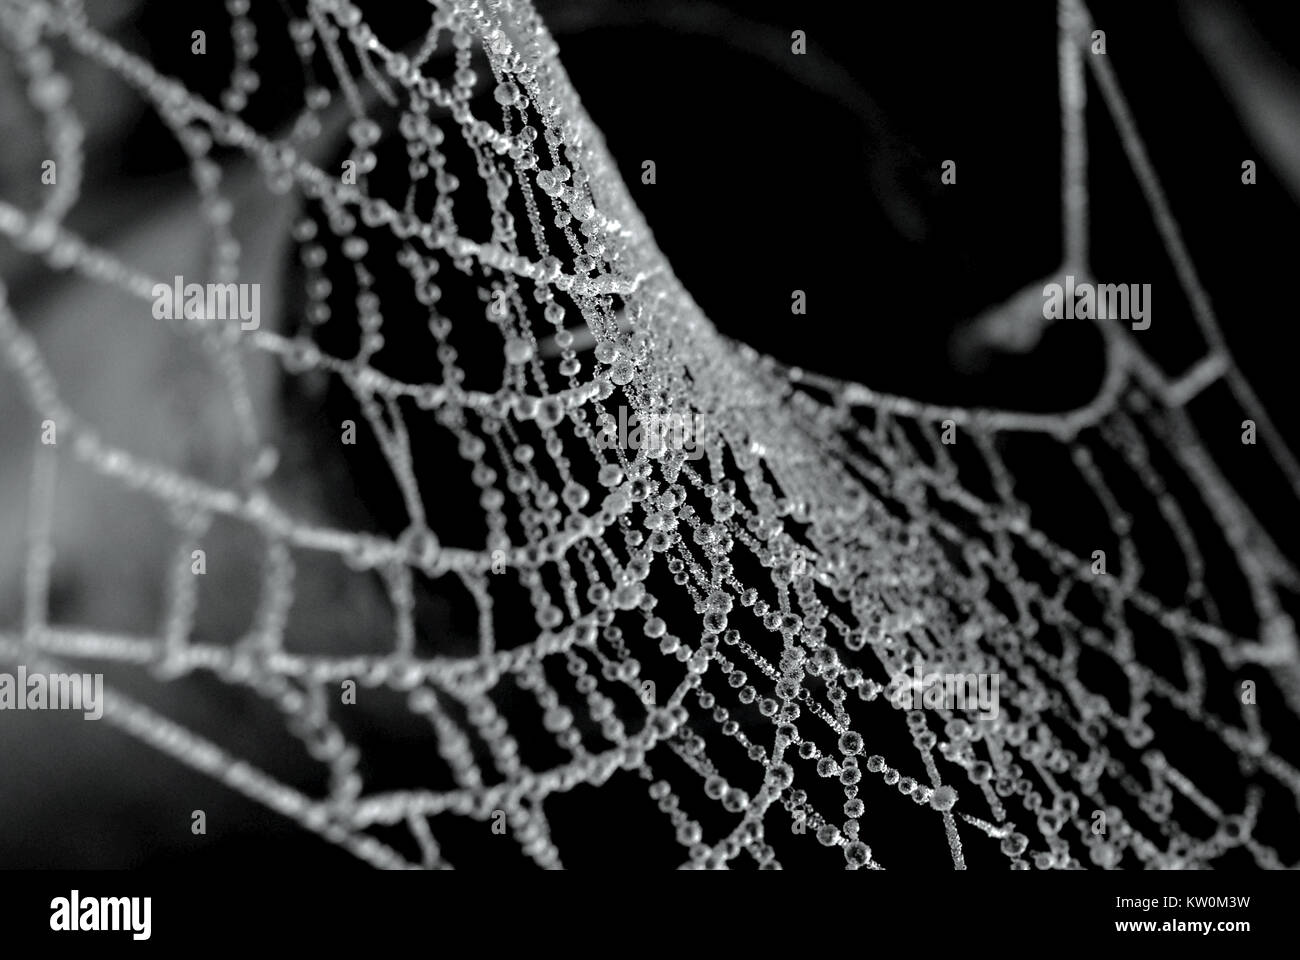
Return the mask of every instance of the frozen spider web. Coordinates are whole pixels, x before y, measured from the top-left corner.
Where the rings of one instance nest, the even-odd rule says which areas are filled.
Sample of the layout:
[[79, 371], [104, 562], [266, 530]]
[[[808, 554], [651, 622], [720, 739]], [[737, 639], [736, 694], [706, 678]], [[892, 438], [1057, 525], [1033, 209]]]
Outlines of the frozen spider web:
[[[300, 194], [304, 212], [292, 230], [304, 267], [302, 330], [280, 332], [195, 316], [175, 322], [170, 334], [200, 341], [226, 386], [246, 443], [246, 483], [229, 489], [146, 460], [98, 436], [88, 411], [68, 409], [37, 345], [0, 294], [0, 347], [30, 406], [28, 423], [57, 423], [59, 444], [35, 446], [23, 622], [0, 635], [0, 656], [53, 670], [62, 656], [152, 667], [157, 681], [182, 684], [203, 673], [264, 696], [328, 774], [325, 795], [311, 796], [137, 700], [106, 690], [105, 720], [378, 867], [450, 867], [440, 832], [503, 817], [523, 854], [545, 868], [565, 865], [550, 819], [567, 795], [638, 777], [648, 798], [619, 812], [626, 824], [663, 824], [686, 867], [781, 866], [796, 846], [853, 869], [892, 867], [878, 837], [936, 831], [959, 869], [975, 844], [1014, 868], [1210, 867], [1234, 850], [1275, 868], [1300, 795], [1300, 772], [1274, 750], [1259, 703], [1300, 714], [1300, 651], [1286, 606], [1298, 574], [1211, 457], [1187, 406], [1217, 388], [1257, 424], [1264, 451], [1300, 496], [1300, 470], [1232, 360], [1107, 59], [1085, 54], [1091, 23], [1083, 3], [1060, 4], [1059, 56], [1063, 127], [1064, 272], [1089, 276], [1085, 71], [1091, 69], [1207, 347], [1182, 375], [1167, 376], [1118, 320], [1101, 317], [1107, 376], [1092, 402], [1060, 415], [941, 408], [791, 368], [721, 336], [672, 274], [562, 68], [553, 39], [523, 0], [435, 0], [422, 43], [379, 38], [349, 0], [310, 0], [284, 23], [307, 72], [329, 68], [337, 91], [311, 82], [290, 136], [271, 138], [239, 117], [256, 87], [256, 33], [245, 0], [229, 0], [236, 64], [220, 107], [207, 103], [93, 27], [80, 1], [0, 3], [0, 25], [61, 171], [81, 169], [80, 124], [49, 50], [61, 45], [114, 71], [150, 102], [186, 152], [212, 247], [211, 280], [236, 283], [242, 274], [212, 150], [230, 147], [257, 160], [272, 192]], [[55, 473], [67, 460], [172, 508], [177, 559], [161, 630], [147, 638], [48, 621]], [[348, 389], [401, 497], [406, 529], [392, 536], [313, 526], [267, 492], [274, 465], [240, 367], [254, 353], [275, 355], [292, 378], [319, 374]], [[282, 642], [294, 610], [295, 556], [324, 551], [386, 586], [396, 632], [385, 654], [293, 651]], [[227, 646], [195, 640], [191, 550], [214, 517], [242, 522], [265, 543], [263, 590], [249, 635]], [[338, 690], [345, 681], [397, 692], [437, 749], [411, 751], [408, 765], [440, 765], [446, 788], [368, 789], [361, 750], [343, 728]], [[51, 266], [150, 300], [159, 282], [64, 227], [80, 183], [65, 175], [38, 210], [0, 202], [0, 234]], [[1036, 526], [1028, 473], [1010, 464], [1018, 443], [1050, 446], [1106, 521], [1096, 540], [1110, 568]], [[423, 581], [457, 586], [478, 611], [474, 650], [423, 654], [414, 596]], [[620, 404], [644, 418], [678, 416], [703, 425], [698, 460], [677, 444], [608, 445]], [[998, 711], [973, 703], [906, 704], [909, 676], [998, 677]], [[348, 111], [353, 181], [306, 159], [323, 110], [340, 98]], [[1240, 770], [1240, 801], [1162, 747], [1192, 731]], [[428, 329], [424, 383], [393, 373], [383, 350], [386, 331], [412, 323]], [[1179, 589], [1153, 583], [1138, 547], [1142, 525], [1162, 525], [1182, 566]], [[1244, 587], [1251, 628], [1229, 627], [1205, 571], [1224, 557]], [[478, 538], [451, 539], [445, 478], [455, 473], [477, 499]], [[457, 332], [487, 320], [501, 354], [490, 378]], [[412, 438], [433, 429], [449, 440], [436, 476], [420, 475]], [[401, 159], [380, 159], [376, 102], [400, 114]], [[357, 329], [346, 354], [327, 351], [316, 330], [344, 322]], [[478, 296], [473, 317], [442, 312], [455, 288]], [[321, 279], [327, 263], [355, 277], [346, 297]], [[461, 228], [458, 211], [486, 204], [488, 228]], [[881, 799], [885, 788], [915, 802], [912, 815]], [[1281, 806], [1281, 831], [1263, 820], [1270, 805]]]

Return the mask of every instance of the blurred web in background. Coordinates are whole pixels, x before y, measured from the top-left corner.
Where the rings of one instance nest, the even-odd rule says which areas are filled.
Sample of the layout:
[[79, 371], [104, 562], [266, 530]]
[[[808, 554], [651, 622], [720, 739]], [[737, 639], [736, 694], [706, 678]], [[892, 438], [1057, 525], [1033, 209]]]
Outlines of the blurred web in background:
[[[63, 174], [39, 211], [0, 202], [0, 234], [52, 266], [151, 300], [156, 279], [85, 242], [62, 225], [79, 194], [80, 125], [47, 48], [61, 44], [114, 70], [151, 102], [187, 152], [212, 246], [211, 281], [238, 282], [242, 274], [212, 146], [234, 147], [257, 160], [273, 192], [297, 191], [322, 218], [302, 217], [293, 229], [307, 273], [305, 316], [333, 323], [341, 304], [319, 273], [331, 255], [356, 276], [357, 353], [329, 356], [311, 336], [196, 318], [176, 322], [176, 334], [200, 340], [227, 386], [248, 454], [245, 484], [225, 489], [117, 449], [96, 433], [88, 411], [69, 410], [36, 345], [0, 296], [0, 347], [30, 402], [30, 423], [55, 422], [59, 445], [36, 445], [23, 623], [0, 636], [4, 658], [56, 670], [59, 656], [150, 665], [161, 682], [206, 672], [264, 695], [328, 772], [329, 794], [310, 797], [135, 700], [110, 692], [104, 719], [377, 866], [449, 866], [430, 820], [444, 814], [486, 822], [503, 812], [523, 853], [545, 868], [564, 865], [546, 809], [579, 786], [639, 776], [651, 800], [627, 818], [663, 816], [690, 866], [779, 865], [788, 843], [822, 844], [828, 865], [891, 867], [872, 852], [873, 833], [942, 830], [955, 867], [965, 867], [965, 845], [990, 844], [1015, 868], [1207, 866], [1240, 847], [1261, 867], [1284, 866], [1277, 837], [1256, 829], [1269, 790], [1300, 798], [1300, 772], [1274, 751], [1258, 707], [1237, 695], [1243, 676], [1292, 714], [1300, 714], [1300, 652], [1286, 607], [1298, 574], [1215, 464], [1185, 407], [1217, 384], [1257, 423], [1264, 449], [1298, 495], [1300, 470], [1230, 357], [1106, 57], [1087, 56], [1090, 19], [1082, 3], [1061, 2], [1064, 272], [1089, 277], [1084, 70], [1090, 66], [1207, 345], [1203, 359], [1168, 377], [1117, 320], [1101, 318], [1108, 374], [1090, 404], [1060, 415], [940, 408], [788, 367], [720, 336], [675, 279], [561, 67], [554, 43], [528, 3], [438, 0], [424, 41], [398, 53], [347, 0], [313, 0], [286, 23], [308, 71], [330, 68], [349, 111], [355, 186], [303, 159], [332, 95], [313, 83], [290, 137], [273, 140], [238, 117], [257, 86], [254, 30], [244, 0], [229, 0], [237, 63], [221, 107], [205, 103], [93, 28], [80, 2], [1, 2], [0, 23]], [[265, 489], [276, 467], [240, 368], [252, 352], [275, 354], [293, 377], [324, 371], [352, 391], [400, 491], [409, 526], [396, 538], [309, 525]], [[166, 618], [156, 637], [115, 635], [47, 620], [56, 471], [71, 460], [173, 509], [177, 557]], [[384, 656], [293, 653], [281, 643], [294, 606], [295, 553], [324, 550], [385, 581], [397, 630]], [[409, 712], [426, 722], [455, 787], [371, 792], [360, 775], [361, 753], [337, 722], [340, 683], [403, 691]], [[250, 632], [231, 647], [195, 642], [190, 635], [198, 592], [189, 556], [216, 516], [242, 521], [265, 541], [263, 594]], [[1006, 450], [1028, 437], [1054, 446], [1108, 520], [1106, 574], [1038, 528]], [[480, 543], [443, 542], [439, 515], [462, 509], [415, 469], [410, 440], [417, 421], [445, 432], [478, 496], [485, 533]], [[459, 583], [478, 607], [477, 652], [423, 657], [416, 651], [415, 578]], [[997, 675], [1001, 710], [900, 708], [890, 678], [923, 672]], [[684, 414], [707, 424], [699, 461], [670, 445], [629, 450], [600, 443], [620, 403], [642, 416]], [[1218, 789], [1156, 748], [1160, 734], [1197, 729], [1238, 761], [1246, 788], [1243, 806], [1220, 807]], [[1149, 584], [1135, 528], [1158, 521], [1174, 538], [1185, 566], [1181, 596]], [[485, 320], [500, 330], [500, 383], [476, 383], [457, 362], [457, 327]], [[1246, 586], [1256, 630], [1225, 627], [1205, 566], [1222, 549]], [[428, 324], [427, 383], [385, 373], [386, 327]], [[391, 310], [366, 235], [390, 234], [424, 317]], [[366, 111], [376, 99], [400, 110], [406, 169], [375, 159], [383, 129]], [[516, 736], [533, 714], [567, 759], [537, 768]], [[533, 635], [497, 634], [505, 584], [532, 604]], [[867, 802], [876, 780], [915, 800], [917, 813], [900, 826]], [[484, 316], [444, 316], [443, 286], [477, 291]], [[490, 235], [458, 225], [459, 209], [486, 203]], [[373, 831], [395, 824], [410, 830], [414, 859]], [[517, 715], [492, 696], [505, 684], [538, 707]], [[729, 828], [712, 833], [688, 810], [724, 810]], [[1088, 663], [1109, 666], [1119, 691], [1090, 686]], [[1178, 661], [1180, 680], [1147, 662], [1157, 644]], [[1144, 514], [1115, 492], [1118, 471], [1151, 508]], [[882, 728], [905, 729], [911, 750], [878, 747]], [[589, 359], [568, 327], [578, 316], [595, 346]], [[674, 677], [647, 696], [647, 674]], [[940, 442], [945, 420], [957, 428], [957, 445]], [[696, 613], [669, 617], [670, 596]]]

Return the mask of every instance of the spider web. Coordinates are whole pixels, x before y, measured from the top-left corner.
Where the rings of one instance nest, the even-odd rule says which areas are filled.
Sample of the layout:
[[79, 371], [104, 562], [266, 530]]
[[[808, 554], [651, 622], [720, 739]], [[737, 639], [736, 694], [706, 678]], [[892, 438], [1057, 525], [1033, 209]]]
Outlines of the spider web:
[[[378, 867], [450, 866], [437, 835], [454, 820], [504, 821], [523, 854], [544, 868], [564, 865], [550, 826], [555, 802], [583, 787], [639, 778], [650, 801], [620, 817], [663, 817], [687, 867], [780, 866], [793, 845], [825, 848], [823, 864], [876, 869], [892, 865], [878, 848], [896, 822], [882, 787], [915, 801], [907, 835], [941, 831], [955, 868], [980, 844], [1014, 868], [1210, 866], [1234, 850], [1276, 868], [1300, 790], [1300, 772], [1273, 749], [1260, 703], [1300, 715], [1297, 639], [1286, 607], [1297, 573], [1218, 466], [1188, 407], [1216, 391], [1256, 423], [1263, 448], [1297, 495], [1300, 470], [1231, 357], [1107, 58], [1086, 53], [1092, 23], [1083, 3], [1061, 2], [1059, 44], [1063, 148], [1063, 273], [1089, 277], [1085, 71], [1090, 68], [1203, 338], [1206, 353], [1177, 377], [1166, 375], [1115, 317], [1095, 321], [1106, 345], [1106, 377], [1093, 401], [1054, 415], [937, 407], [789, 367], [720, 336], [673, 275], [559, 63], [556, 46], [529, 3], [436, 0], [426, 37], [398, 53], [347, 0], [313, 0], [286, 24], [308, 74], [327, 65], [348, 111], [354, 183], [305, 159], [332, 95], [314, 83], [289, 137], [271, 138], [239, 118], [256, 86], [248, 4], [231, 0], [237, 62], [218, 108], [93, 28], [79, 0], [0, 4], [0, 22], [64, 177], [35, 212], [0, 201], [0, 233], [52, 267], [150, 299], [158, 282], [63, 226], [80, 193], [81, 128], [48, 48], [57, 42], [117, 73], [151, 103], [187, 153], [211, 243], [213, 280], [236, 283], [242, 275], [213, 148], [232, 148], [257, 160], [272, 192], [301, 194], [304, 212], [292, 229], [306, 272], [302, 329], [283, 333], [200, 316], [176, 321], [175, 333], [201, 342], [226, 387], [246, 445], [246, 482], [225, 488], [115, 447], [64, 402], [36, 343], [0, 295], [0, 348], [38, 423], [57, 423], [60, 443], [35, 445], [22, 623], [0, 636], [0, 656], [52, 671], [67, 657], [151, 667], [160, 682], [183, 683], [204, 672], [265, 697], [329, 776], [324, 796], [311, 796], [140, 701], [106, 688], [105, 720]], [[56, 473], [68, 460], [170, 508], [177, 551], [164, 620], [156, 636], [126, 636], [48, 620]], [[322, 375], [354, 397], [362, 429], [389, 469], [405, 518], [396, 536], [312, 525], [267, 491], [275, 466], [241, 366], [254, 354], [274, 355], [292, 378]], [[396, 627], [384, 653], [294, 652], [283, 644], [295, 601], [296, 556], [335, 554], [358, 576], [382, 579]], [[215, 517], [243, 523], [264, 542], [262, 593], [249, 634], [227, 647], [192, 637], [198, 590], [189, 557]], [[345, 681], [399, 693], [440, 754], [411, 750], [408, 765], [445, 765], [447, 788], [366, 789], [362, 750], [344, 728], [338, 690]], [[1049, 449], [1079, 511], [1097, 510], [1091, 543], [1070, 547], [1036, 523], [1034, 471], [1013, 463], [1026, 443]], [[424, 583], [458, 585], [477, 611], [474, 650], [423, 655], [415, 600]], [[998, 678], [999, 710], [949, 702], [908, 710], [896, 678], [926, 673]], [[675, 416], [703, 425], [696, 460], [677, 443], [610, 444], [619, 404], [644, 419]], [[1169, 756], [1194, 733], [1239, 768], [1240, 803], [1190, 757]], [[450, 476], [478, 498], [479, 535], [452, 540]], [[383, 352], [386, 330], [411, 324], [429, 329], [424, 354], [398, 362]], [[457, 331], [485, 321], [499, 338], [500, 357], [456, 353]], [[399, 160], [380, 159], [376, 99], [401, 113]], [[1182, 571], [1144, 567], [1143, 530], [1157, 525]], [[420, 469], [419, 436], [433, 427], [447, 440], [435, 473]], [[1228, 566], [1249, 615], [1236, 624], [1215, 577]], [[458, 290], [478, 299], [482, 316], [443, 314]], [[321, 281], [327, 261], [355, 277], [346, 292]], [[403, 291], [379, 286], [395, 270], [384, 244], [395, 244]], [[1270, 804], [1283, 810], [1271, 836], [1262, 818]]]

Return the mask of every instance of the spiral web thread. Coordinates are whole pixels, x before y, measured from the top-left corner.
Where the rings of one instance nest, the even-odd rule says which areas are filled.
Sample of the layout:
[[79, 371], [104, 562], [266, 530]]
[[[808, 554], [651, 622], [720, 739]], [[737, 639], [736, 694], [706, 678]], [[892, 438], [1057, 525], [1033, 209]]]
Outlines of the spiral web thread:
[[[577, 786], [639, 776], [674, 831], [686, 866], [781, 865], [775, 842], [821, 843], [850, 867], [885, 868], [869, 846], [881, 824], [859, 796], [861, 779], [879, 777], [917, 803], [916, 831], [942, 825], [955, 867], [964, 868], [963, 844], [992, 844], [1012, 867], [1208, 866], [1236, 847], [1267, 868], [1285, 864], [1256, 827], [1268, 790], [1300, 798], [1300, 772], [1273, 751], [1253, 699], [1225, 716], [1207, 706], [1207, 690], [1249, 673], [1292, 714], [1300, 713], [1295, 630], [1282, 605], [1298, 577], [1213, 461], [1184, 407], [1216, 383], [1258, 424], [1265, 451], [1300, 495], [1300, 470], [1233, 363], [1106, 57], [1086, 54], [1090, 17], [1081, 3], [1061, 3], [1059, 49], [1063, 128], [1064, 267], [1088, 276], [1084, 70], [1091, 68], [1208, 348], [1182, 376], [1167, 378], [1117, 320], [1097, 320], [1107, 346], [1107, 377], [1088, 405], [1058, 416], [936, 407], [783, 366], [719, 335], [672, 274], [561, 67], [554, 43], [527, 2], [436, 0], [418, 53], [394, 53], [348, 0], [312, 0], [286, 23], [307, 70], [331, 69], [353, 118], [348, 131], [361, 175], [353, 186], [303, 159], [330, 95], [312, 87], [290, 137], [272, 140], [238, 119], [255, 85], [255, 31], [244, 0], [228, 0], [237, 58], [219, 110], [95, 30], [79, 2], [3, 2], [0, 24], [64, 177], [35, 212], [0, 201], [0, 234], [52, 266], [150, 299], [156, 281], [64, 229], [82, 169], [80, 126], [48, 47], [59, 43], [112, 69], [149, 100], [186, 150], [212, 244], [212, 280], [230, 283], [242, 276], [212, 145], [235, 147], [258, 161], [273, 192], [297, 191], [324, 214], [357, 281], [361, 349], [352, 357], [327, 356], [311, 338], [196, 317], [176, 322], [177, 335], [199, 338], [225, 382], [247, 446], [247, 483], [220, 488], [112, 446], [61, 399], [36, 344], [0, 296], [0, 347], [35, 416], [57, 422], [61, 444], [36, 447], [23, 625], [0, 636], [4, 658], [54, 670], [60, 656], [149, 665], [166, 681], [205, 671], [266, 696], [329, 773], [329, 796], [314, 799], [110, 687], [103, 716], [118, 727], [377, 866], [450, 867], [429, 824], [439, 814], [485, 821], [503, 811], [522, 852], [543, 867], [562, 866], [545, 807]], [[278, 356], [292, 375], [323, 370], [353, 391], [402, 494], [410, 529], [396, 538], [307, 525], [265, 491], [269, 457], [240, 363], [259, 350]], [[172, 506], [178, 560], [163, 627], [153, 638], [47, 622], [55, 470], [68, 454], [108, 480]], [[397, 632], [385, 656], [293, 654], [280, 643], [294, 603], [294, 552], [338, 553], [358, 575], [383, 575]], [[398, 689], [428, 725], [455, 788], [367, 793], [356, 749], [337, 724], [339, 682]], [[196, 596], [188, 551], [213, 517], [236, 518], [265, 539], [265, 575], [256, 623], [244, 641], [225, 648], [190, 639]], [[1032, 436], [1067, 449], [1079, 479], [1108, 515], [1117, 568], [1105, 576], [1035, 527], [1001, 451]], [[487, 531], [483, 547], [440, 543], [437, 480], [414, 475], [407, 424], [417, 418], [449, 433], [476, 488]], [[459, 579], [479, 608], [477, 654], [417, 656], [413, 581]], [[437, 308], [442, 281], [476, 284], [504, 343], [501, 386], [470, 389], [453, 348], [458, 323]], [[1221, 809], [1209, 788], [1153, 747], [1152, 717], [1202, 731], [1237, 757], [1246, 783], [1244, 807]], [[891, 702], [890, 676], [915, 670], [997, 674], [1002, 707], [996, 718], [956, 707], [906, 711]], [[670, 445], [610, 448], [597, 442], [618, 407], [699, 416], [703, 460]], [[1203, 577], [1205, 549], [1190, 511], [1209, 516], [1248, 590], [1257, 636], [1224, 627]], [[362, 232], [391, 233], [427, 318], [381, 316]], [[566, 762], [533, 770], [491, 694], [506, 678], [537, 705]], [[1165, 523], [1185, 559], [1185, 595], [1171, 603], [1147, 587], [1133, 526]], [[433, 383], [406, 383], [380, 371], [385, 327], [427, 321]], [[380, 126], [367, 116], [367, 97], [402, 107], [409, 168], [373, 163]], [[508, 580], [530, 596], [537, 624], [533, 637], [495, 636], [493, 598]], [[308, 272], [306, 317], [329, 317], [314, 221], [293, 228]], [[457, 228], [456, 205], [476, 172], [491, 209], [491, 236], [476, 239]], [[1121, 669], [1128, 695], [1105, 698], [1080, 679], [1079, 657], [1099, 657]], [[1156, 509], [1136, 520], [1119, 503], [1101, 460], [1128, 471]], [[695, 607], [697, 621], [667, 622], [656, 615], [658, 577]], [[1184, 677], [1178, 684], [1142, 661], [1138, 640], [1176, 649]], [[656, 698], [642, 695], [641, 666], [654, 658], [672, 666], [679, 682]], [[915, 752], [877, 753], [873, 731], [905, 720]], [[705, 802], [728, 812], [731, 828], [711, 836], [685, 810]], [[422, 854], [415, 862], [370, 830], [406, 827]], [[453, 173], [443, 147], [456, 136], [471, 150], [475, 169]], [[379, 179], [410, 185], [405, 208], [367, 191]], [[824, 778], [843, 795], [842, 810], [809, 797], [808, 784]], [[564, 322], [577, 314], [596, 345], [588, 362]], [[951, 452], [938, 435], [950, 419], [961, 437]]]

